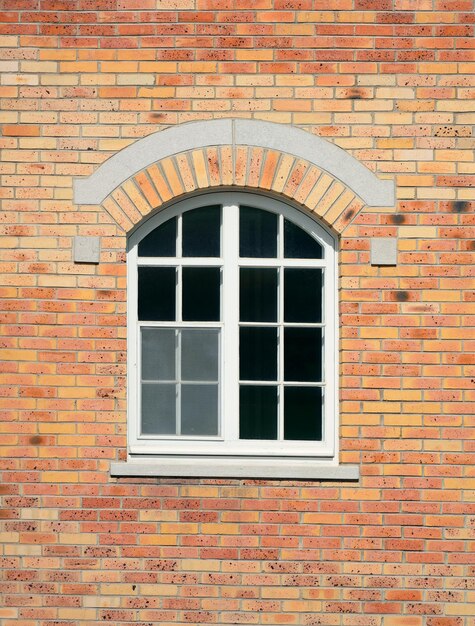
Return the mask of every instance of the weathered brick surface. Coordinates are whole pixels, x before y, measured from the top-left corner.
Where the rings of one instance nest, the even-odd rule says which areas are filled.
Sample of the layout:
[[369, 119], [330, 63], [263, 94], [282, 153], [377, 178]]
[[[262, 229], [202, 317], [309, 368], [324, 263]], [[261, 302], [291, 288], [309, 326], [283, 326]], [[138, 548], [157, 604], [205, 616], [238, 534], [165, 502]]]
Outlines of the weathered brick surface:
[[[474, 17], [472, 0], [186, 0], [0, 0], [1, 213], [0, 466], [0, 622], [6, 626], [93, 626], [97, 624], [288, 624], [334, 626], [474, 626], [474, 554], [475, 550], [473, 260], [474, 247], [473, 78]], [[359, 483], [145, 479], [111, 479], [109, 461], [124, 459], [126, 446], [125, 381], [125, 264], [126, 234], [151, 210], [192, 190], [226, 186], [272, 189], [305, 205], [340, 234], [341, 460], [361, 465]], [[395, 178], [398, 200], [395, 208], [369, 208], [332, 177], [305, 162], [271, 150], [238, 146], [196, 150], [153, 164], [113, 192], [101, 206], [76, 206], [72, 201], [72, 178], [90, 175], [105, 159], [139, 138], [174, 124], [221, 117], [243, 117], [297, 125], [342, 147], [383, 178]], [[398, 266], [370, 266], [370, 237], [398, 237]], [[75, 235], [101, 236], [101, 264], [73, 264], [72, 242]]]

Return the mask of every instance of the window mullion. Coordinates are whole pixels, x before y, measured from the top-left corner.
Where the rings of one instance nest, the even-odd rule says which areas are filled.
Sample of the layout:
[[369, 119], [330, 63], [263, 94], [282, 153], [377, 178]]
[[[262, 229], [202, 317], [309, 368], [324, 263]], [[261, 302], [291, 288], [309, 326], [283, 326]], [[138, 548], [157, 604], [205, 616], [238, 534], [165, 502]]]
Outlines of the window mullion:
[[182, 317], [182, 265], [181, 261], [182, 257], [182, 215], [178, 216], [177, 233], [177, 240], [176, 244], [177, 248], [177, 259], [176, 290], [176, 312], [175, 321], [181, 322], [183, 318]]
[[134, 416], [134, 419], [128, 419], [128, 431], [129, 441], [136, 441], [139, 436], [141, 428], [141, 420], [137, 417], [141, 415], [141, 395], [142, 391], [141, 378], [141, 368], [139, 367], [140, 347], [141, 336], [138, 324], [138, 270], [137, 266], [138, 250], [136, 245], [128, 252], [127, 283], [127, 312], [128, 328], [127, 345], [128, 375], [127, 377], [128, 395], [127, 400], [128, 414]]
[[176, 413], [175, 417], [176, 421], [176, 434], [181, 436], [181, 406], [182, 384], [182, 376], [181, 372], [182, 368], [181, 357], [181, 331], [177, 329], [175, 331], [175, 337], [176, 363], [175, 365], [176, 369], [175, 373], [176, 381], [175, 387], [176, 399]]
[[277, 313], [278, 331], [278, 431], [277, 436], [278, 440], [284, 440], [284, 346], [284, 266], [283, 261], [284, 241], [284, 218], [281, 213], [279, 217], [278, 242], [278, 259], [280, 263], [278, 270], [278, 309]]
[[239, 439], [239, 236], [239, 207], [235, 205], [224, 205], [222, 210], [223, 220], [222, 234], [223, 281], [222, 290], [222, 311], [224, 327], [222, 366], [223, 380], [222, 414], [223, 437], [229, 441], [235, 441]]
[[[181, 261], [182, 257], [182, 215], [178, 216], [177, 231], [177, 240], [176, 244], [177, 248], [177, 258], [178, 262], [176, 276], [176, 311], [175, 322], [182, 322], [183, 318], [182, 307], [183, 296], [182, 298], [183, 286], [182, 281], [183, 273]], [[181, 371], [181, 331], [175, 326], [176, 350], [175, 359], [176, 357], [175, 366], [176, 370], [175, 374], [176, 378], [175, 390], [176, 398], [176, 412], [175, 416], [176, 424], [176, 434], [181, 435], [181, 398], [182, 394]]]

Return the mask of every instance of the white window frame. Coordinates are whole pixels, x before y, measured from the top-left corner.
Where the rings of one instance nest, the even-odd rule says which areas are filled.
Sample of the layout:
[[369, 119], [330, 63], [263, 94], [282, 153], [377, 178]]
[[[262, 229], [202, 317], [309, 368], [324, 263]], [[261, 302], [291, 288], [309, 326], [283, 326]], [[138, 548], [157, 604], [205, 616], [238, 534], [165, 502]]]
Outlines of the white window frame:
[[[116, 475], [135, 475], [260, 476], [310, 478], [320, 477], [352, 479], [359, 475], [355, 466], [338, 466], [338, 384], [339, 356], [337, 296], [338, 292], [337, 238], [326, 228], [300, 209], [275, 198], [245, 191], [211, 192], [186, 198], [153, 215], [130, 235], [128, 242], [127, 263], [128, 297], [127, 309], [128, 331], [128, 463], [114, 463], [111, 472]], [[160, 265], [160, 259], [138, 259], [138, 243], [160, 224], [189, 210], [217, 204], [222, 206], [223, 218], [220, 263], [223, 269], [222, 304], [222, 321], [208, 325], [222, 328], [221, 354], [223, 431], [221, 437], [140, 437], [140, 384], [139, 373], [140, 351], [140, 325], [150, 328], [149, 322], [139, 323], [137, 311], [138, 286], [137, 269], [139, 265]], [[322, 441], [279, 441], [239, 440], [239, 418], [238, 407], [239, 389], [238, 340], [239, 334], [238, 301], [239, 267], [248, 265], [274, 267], [322, 267], [324, 271], [323, 322], [325, 337], [323, 372], [325, 394]], [[287, 218], [315, 238], [324, 248], [324, 259], [282, 259], [282, 250], [279, 259], [239, 259], [238, 238], [235, 234], [239, 232], [239, 212], [237, 207], [242, 204], [272, 212]], [[205, 258], [194, 265], [215, 264]], [[180, 327], [175, 322], [161, 326]], [[178, 257], [166, 258], [167, 264]], [[199, 328], [207, 324], [195, 323]], [[184, 266], [194, 263], [186, 260]], [[187, 327], [194, 324], [182, 323]]]

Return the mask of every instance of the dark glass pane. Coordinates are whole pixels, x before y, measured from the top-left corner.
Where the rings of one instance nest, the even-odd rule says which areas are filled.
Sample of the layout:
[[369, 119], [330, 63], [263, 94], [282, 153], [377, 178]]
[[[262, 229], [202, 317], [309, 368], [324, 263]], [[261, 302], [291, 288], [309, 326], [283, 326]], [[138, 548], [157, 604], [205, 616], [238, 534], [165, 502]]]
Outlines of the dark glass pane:
[[185, 212], [182, 218], [182, 248], [184, 257], [220, 257], [220, 206], [209, 206]]
[[188, 321], [219, 321], [220, 317], [220, 268], [210, 267], [211, 268], [189, 267], [184, 267], [182, 271], [183, 289], [182, 299], [183, 313], [183, 320]]
[[220, 331], [216, 329], [185, 329], [181, 331], [181, 379], [188, 381], [208, 381], [217, 382], [219, 369], [219, 339]]
[[176, 268], [170, 267], [138, 267], [138, 316], [139, 320], [153, 321], [175, 321], [176, 274]]
[[181, 435], [207, 436], [218, 436], [218, 385], [187, 385], [182, 385], [181, 408]]
[[152, 231], [145, 237], [141, 240], [138, 246], [138, 255], [141, 257], [171, 257], [176, 256], [176, 244], [177, 222], [177, 218], [172, 218], [159, 226]]
[[176, 384], [150, 384], [146, 383], [142, 385], [142, 434], [149, 434], [172, 435], [176, 434]]
[[314, 382], [321, 382], [322, 372], [322, 332], [320, 328], [302, 328], [288, 327], [284, 329], [284, 380], [289, 381]]
[[277, 270], [273, 268], [240, 268], [240, 320], [251, 322], [277, 322]]
[[316, 259], [323, 259], [323, 248], [320, 243], [300, 227], [285, 219], [284, 222], [284, 258]]
[[175, 372], [176, 350], [176, 332], [174, 329], [152, 328], [144, 328], [142, 331], [142, 352], [141, 350], [142, 363], [141, 378], [145, 381], [174, 381], [176, 376]]
[[277, 328], [249, 327], [241, 327], [240, 332], [240, 380], [258, 380], [273, 381], [277, 379]]
[[277, 255], [277, 244], [278, 216], [273, 213], [245, 206], [240, 206], [240, 257], [250, 257], [275, 258]]
[[322, 438], [322, 389], [318, 387], [302, 387], [285, 387], [284, 394], [284, 440], [301, 440], [320, 441]]
[[240, 387], [240, 439], [260, 439], [277, 440], [277, 387], [273, 386], [250, 386], [244, 385]]
[[319, 323], [322, 321], [322, 270], [318, 269], [302, 268], [286, 268], [284, 271], [284, 322]]

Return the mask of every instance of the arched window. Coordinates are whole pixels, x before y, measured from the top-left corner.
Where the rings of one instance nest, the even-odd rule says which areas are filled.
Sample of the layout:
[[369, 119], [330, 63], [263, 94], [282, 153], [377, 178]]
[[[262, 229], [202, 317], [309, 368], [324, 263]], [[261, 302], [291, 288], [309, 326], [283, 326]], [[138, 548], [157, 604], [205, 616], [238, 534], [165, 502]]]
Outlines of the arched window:
[[333, 462], [337, 451], [337, 381], [336, 242], [332, 234], [303, 212], [279, 200], [245, 192], [226, 192], [195, 196], [179, 202], [147, 219], [129, 238], [128, 261], [129, 455], [148, 458], [155, 454], [185, 459], [225, 457], [262, 459], [293, 458]]

